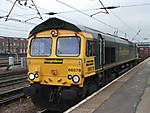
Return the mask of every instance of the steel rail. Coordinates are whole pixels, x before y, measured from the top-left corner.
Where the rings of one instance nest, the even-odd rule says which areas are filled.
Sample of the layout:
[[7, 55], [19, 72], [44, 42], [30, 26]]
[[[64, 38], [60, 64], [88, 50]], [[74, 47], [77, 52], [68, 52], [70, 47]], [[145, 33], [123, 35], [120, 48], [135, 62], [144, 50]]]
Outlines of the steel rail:
[[[8, 66], [8, 63], [0, 63], [0, 67], [4, 67]], [[13, 65], [20, 65], [22, 63], [18, 62], [20, 63], [16, 63]]]
[[0, 88], [3, 87], [4, 87], [16, 84], [21, 83], [27, 82], [27, 80], [26, 76], [23, 77], [10, 79], [8, 80], [1, 80], [0, 83]]
[[0, 105], [4, 104], [9, 102], [20, 98], [24, 96], [23, 92], [23, 88], [25, 87], [21, 87], [19, 88], [13, 89], [1, 92], [0, 93]]
[[20, 70], [8, 72], [7, 71], [2, 73], [0, 73], [0, 78], [5, 77], [17, 75], [23, 74], [27, 73], [27, 70], [23, 69], [25, 70]]

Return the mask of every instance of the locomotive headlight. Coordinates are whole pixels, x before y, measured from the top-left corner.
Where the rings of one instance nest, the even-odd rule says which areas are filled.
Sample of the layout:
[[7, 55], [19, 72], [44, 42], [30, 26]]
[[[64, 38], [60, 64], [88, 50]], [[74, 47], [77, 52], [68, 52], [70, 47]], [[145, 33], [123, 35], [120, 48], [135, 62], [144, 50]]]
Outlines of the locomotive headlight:
[[70, 79], [72, 79], [72, 75], [68, 75], [68, 79], [72, 80]]
[[51, 34], [53, 37], [57, 37], [58, 35], [58, 31], [57, 30], [53, 30], [52, 29]]
[[38, 78], [40, 76], [37, 74], [35, 74], [35, 77]]
[[72, 80], [74, 83], [78, 83], [80, 81], [80, 77], [78, 75], [74, 75], [72, 78]]
[[36, 79], [35, 78], [35, 75], [32, 73], [29, 74], [29, 79], [32, 80]]

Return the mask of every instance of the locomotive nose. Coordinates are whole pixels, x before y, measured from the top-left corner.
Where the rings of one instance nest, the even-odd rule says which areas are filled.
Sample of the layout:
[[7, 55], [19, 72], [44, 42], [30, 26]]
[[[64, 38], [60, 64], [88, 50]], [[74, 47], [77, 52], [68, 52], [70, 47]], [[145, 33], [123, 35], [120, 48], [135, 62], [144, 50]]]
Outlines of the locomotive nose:
[[57, 75], [57, 70], [56, 69], [54, 70], [55, 69], [51, 70], [51, 74], [53, 75]]

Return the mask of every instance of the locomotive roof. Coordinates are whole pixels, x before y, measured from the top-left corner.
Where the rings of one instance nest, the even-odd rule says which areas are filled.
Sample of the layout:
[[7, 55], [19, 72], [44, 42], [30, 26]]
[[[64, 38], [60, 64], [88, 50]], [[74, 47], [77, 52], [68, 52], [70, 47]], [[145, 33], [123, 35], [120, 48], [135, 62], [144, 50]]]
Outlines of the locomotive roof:
[[65, 21], [58, 18], [49, 18], [49, 19], [45, 21], [33, 28], [31, 32], [30, 31], [30, 36], [32, 36], [37, 33], [43, 31], [51, 29], [60, 29], [71, 30], [77, 32], [88, 32], [92, 34], [99, 34], [104, 35], [110, 38], [120, 38], [118, 39], [123, 40], [129, 42], [128, 40], [123, 38], [119, 37], [106, 33], [104, 33], [100, 31], [87, 27], [83, 26], [75, 25], [71, 23]]
[[77, 25], [75, 25], [71, 23], [65, 21], [58, 18], [49, 18], [49, 19], [34, 27], [30, 33], [30, 35], [33, 35], [39, 32], [51, 29], [60, 29], [71, 30], [77, 32], [87, 32], [94, 33], [92, 32], [97, 33], [103, 33], [99, 31], [94, 29], [83, 26]]
[[81, 32], [81, 30], [76, 26], [70, 23], [60, 19], [56, 18], [49, 18], [49, 19], [45, 21], [33, 28], [33, 30], [29, 33], [32, 35], [36, 34], [36, 33], [50, 29], [61, 29], [70, 30], [78, 32]]

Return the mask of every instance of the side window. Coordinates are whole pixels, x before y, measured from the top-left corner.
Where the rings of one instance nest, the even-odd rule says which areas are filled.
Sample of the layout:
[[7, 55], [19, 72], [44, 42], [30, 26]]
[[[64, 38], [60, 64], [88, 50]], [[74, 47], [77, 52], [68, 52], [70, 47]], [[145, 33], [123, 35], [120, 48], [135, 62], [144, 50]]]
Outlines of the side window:
[[105, 47], [105, 64], [108, 64], [116, 62], [115, 61], [116, 56], [115, 55], [115, 48], [113, 47]]
[[86, 56], [89, 57], [95, 56], [95, 41], [87, 40], [86, 45]]

